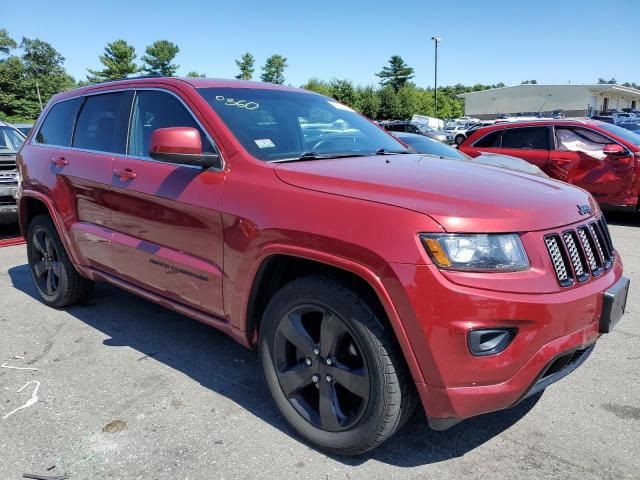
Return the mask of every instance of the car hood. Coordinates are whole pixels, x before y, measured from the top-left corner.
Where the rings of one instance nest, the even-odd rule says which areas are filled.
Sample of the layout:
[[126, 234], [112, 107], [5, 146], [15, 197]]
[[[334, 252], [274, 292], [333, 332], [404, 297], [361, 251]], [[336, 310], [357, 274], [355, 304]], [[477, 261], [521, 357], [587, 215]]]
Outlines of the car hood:
[[274, 169], [275, 173], [283, 182], [301, 188], [396, 206], [429, 215], [448, 232], [519, 232], [550, 229], [576, 222], [583, 218], [578, 211], [577, 205], [589, 204], [593, 213], [597, 211], [597, 204], [586, 191], [560, 182], [514, 171], [461, 160], [438, 159], [425, 155], [393, 155], [320, 160], [278, 164]]

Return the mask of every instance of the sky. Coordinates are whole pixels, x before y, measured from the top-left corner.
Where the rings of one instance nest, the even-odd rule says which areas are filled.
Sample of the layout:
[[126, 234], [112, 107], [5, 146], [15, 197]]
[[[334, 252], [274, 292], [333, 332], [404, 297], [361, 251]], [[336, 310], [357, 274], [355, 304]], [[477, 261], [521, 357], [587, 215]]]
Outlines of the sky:
[[193, 70], [218, 78], [230, 78], [238, 74], [234, 60], [247, 51], [256, 56], [256, 80], [267, 56], [277, 53], [287, 57], [286, 84], [301, 85], [313, 76], [321, 79], [346, 78], [363, 85], [374, 84], [379, 80], [375, 75], [393, 54], [399, 54], [415, 71], [414, 82], [420, 86], [434, 86], [434, 47], [431, 36], [443, 38], [439, 46], [438, 85], [503, 83], [510, 85], [533, 79], [545, 84], [594, 83], [601, 77], [640, 83], [640, 27], [640, 0], [619, 0], [607, 3], [593, 0], [476, 0], [383, 2], [355, 0], [291, 1], [241, 0], [234, 1], [160, 0], [149, 2], [142, 0], [31, 0], [19, 3], [0, 0], [0, 28], [5, 28], [13, 38], [36, 37], [51, 43], [65, 58], [66, 70], [77, 79], [85, 79], [88, 68], [100, 69], [99, 56], [108, 42], [121, 38], [135, 46], [139, 61], [146, 46], [158, 39], [169, 39], [181, 48], [176, 60], [181, 76]]

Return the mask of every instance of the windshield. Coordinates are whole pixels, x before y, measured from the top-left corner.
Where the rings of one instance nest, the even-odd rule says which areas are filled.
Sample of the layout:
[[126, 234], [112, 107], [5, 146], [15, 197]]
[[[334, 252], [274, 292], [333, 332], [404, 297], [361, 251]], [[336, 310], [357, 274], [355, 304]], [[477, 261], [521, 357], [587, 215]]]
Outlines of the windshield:
[[420, 135], [398, 135], [398, 138], [407, 144], [418, 153], [460, 160], [468, 160], [471, 158], [463, 153], [436, 140]]
[[627, 141], [640, 148], [640, 136], [639, 134], [616, 125], [611, 124], [602, 122], [599, 126], [602, 129], [618, 136]]
[[238, 140], [251, 155], [263, 161], [276, 161], [301, 158], [312, 159], [320, 157], [370, 155], [381, 153], [408, 152], [405, 147], [374, 124], [348, 107], [318, 94], [277, 90], [242, 88], [203, 88], [198, 91], [222, 119]]
[[0, 154], [7, 153], [16, 153], [24, 141], [25, 138], [20, 132], [13, 128], [4, 126], [0, 126]]

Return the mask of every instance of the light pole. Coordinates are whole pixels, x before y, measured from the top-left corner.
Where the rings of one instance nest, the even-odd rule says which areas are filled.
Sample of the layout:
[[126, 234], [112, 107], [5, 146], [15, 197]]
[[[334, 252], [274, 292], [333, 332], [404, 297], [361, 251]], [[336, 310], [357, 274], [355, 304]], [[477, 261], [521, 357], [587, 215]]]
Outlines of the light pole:
[[432, 36], [430, 40], [434, 41], [435, 47], [435, 78], [434, 82], [435, 96], [435, 117], [438, 118], [438, 98], [437, 93], [438, 95], [437, 84], [437, 78], [438, 56], [438, 45], [441, 41], [441, 38], [436, 36]]

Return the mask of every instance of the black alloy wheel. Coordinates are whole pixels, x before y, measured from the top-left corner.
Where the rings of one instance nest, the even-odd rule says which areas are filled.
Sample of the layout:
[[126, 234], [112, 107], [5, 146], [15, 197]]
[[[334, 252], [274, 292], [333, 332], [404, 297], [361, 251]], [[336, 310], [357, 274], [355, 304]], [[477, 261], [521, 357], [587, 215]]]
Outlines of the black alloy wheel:
[[38, 289], [49, 296], [53, 297], [59, 289], [62, 269], [57, 248], [49, 232], [41, 226], [34, 231], [31, 243], [35, 260], [31, 267]]
[[341, 455], [356, 455], [375, 448], [393, 435], [410, 417], [417, 403], [417, 392], [392, 330], [387, 325], [384, 311], [366, 287], [340, 278], [317, 274], [297, 278], [280, 288], [269, 301], [259, 327], [259, 351], [265, 382], [276, 405], [291, 427], [308, 442], [325, 451]]
[[326, 431], [337, 432], [350, 428], [360, 419], [368, 404], [370, 391], [370, 380], [368, 367], [356, 340], [346, 324], [335, 312], [317, 305], [303, 305], [295, 307], [286, 313], [279, 323], [276, 332], [274, 346], [274, 365], [281, 388], [294, 409], [311, 424]]

